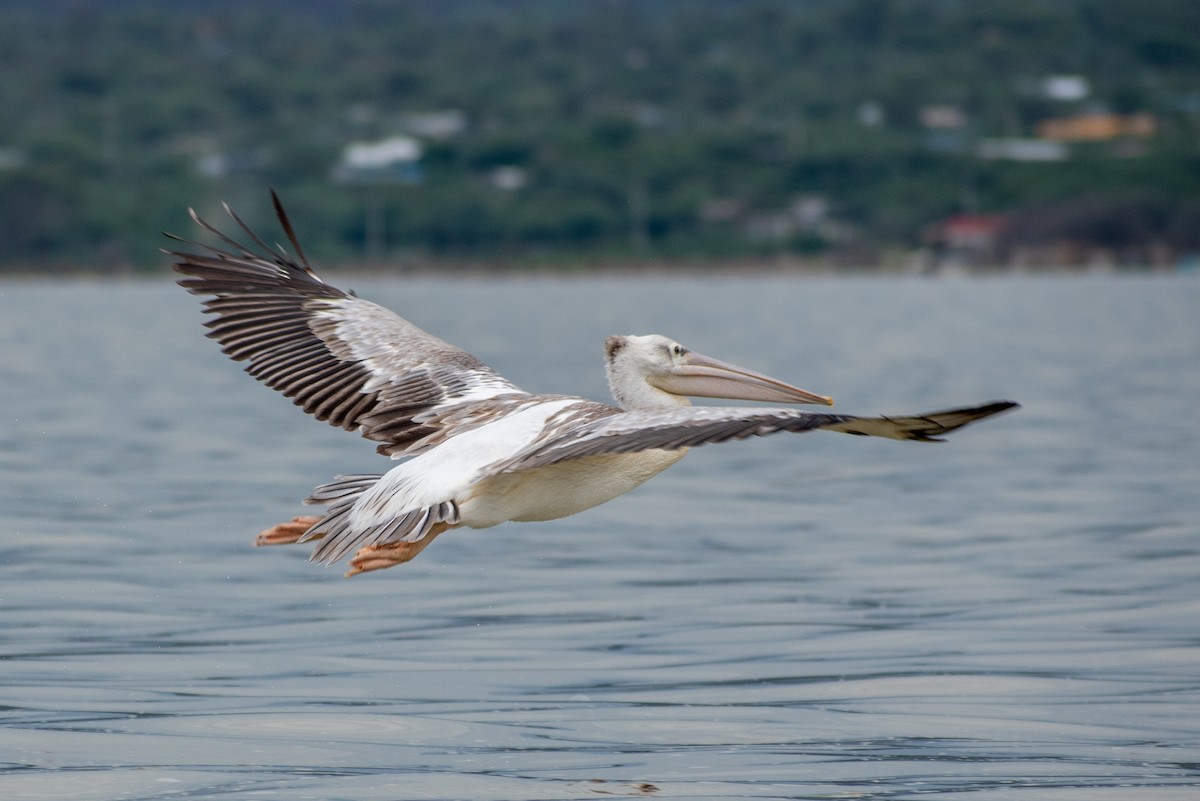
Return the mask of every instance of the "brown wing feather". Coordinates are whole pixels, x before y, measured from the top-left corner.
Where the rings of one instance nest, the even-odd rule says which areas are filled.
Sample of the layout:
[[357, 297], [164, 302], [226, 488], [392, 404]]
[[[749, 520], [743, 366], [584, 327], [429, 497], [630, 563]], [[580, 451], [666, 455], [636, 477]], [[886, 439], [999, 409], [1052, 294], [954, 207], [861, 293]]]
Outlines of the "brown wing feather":
[[365, 437], [380, 442], [379, 452], [392, 455], [419, 452], [424, 438], [438, 432], [439, 424], [430, 422], [439, 410], [476, 400], [525, 393], [470, 354], [431, 335], [388, 310], [324, 282], [310, 267], [281, 204], [272, 192], [280, 222], [300, 261], [269, 247], [226, 206], [229, 215], [254, 243], [248, 248], [192, 213], [193, 219], [228, 247], [219, 247], [167, 236], [201, 250], [197, 252], [166, 251], [178, 259], [173, 268], [185, 276], [178, 283], [194, 295], [210, 296], [203, 308], [216, 316], [207, 322], [209, 334], [233, 360], [247, 361], [246, 372], [287, 396], [318, 419], [349, 430], [360, 429]]
[[601, 417], [583, 426], [566, 426], [512, 458], [494, 466], [494, 472], [512, 472], [600, 454], [625, 453], [656, 449], [673, 450], [787, 431], [795, 433], [823, 429], [859, 435], [918, 441], [940, 441], [940, 437], [968, 424], [1019, 406], [1011, 401], [998, 401], [975, 407], [964, 407], [915, 416], [870, 418], [784, 409], [760, 408], [691, 407], [618, 413]]

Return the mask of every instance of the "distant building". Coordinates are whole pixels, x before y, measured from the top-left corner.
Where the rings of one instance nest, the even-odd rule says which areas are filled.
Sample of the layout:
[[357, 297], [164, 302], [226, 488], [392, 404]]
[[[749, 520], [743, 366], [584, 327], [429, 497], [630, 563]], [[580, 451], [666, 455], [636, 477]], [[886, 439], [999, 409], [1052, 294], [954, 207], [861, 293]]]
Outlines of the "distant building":
[[922, 107], [918, 112], [918, 122], [926, 131], [924, 143], [927, 150], [937, 153], [957, 154], [965, 152], [970, 147], [967, 133], [968, 117], [964, 110], [957, 105], [947, 104], [932, 104]]
[[794, 234], [797, 229], [795, 222], [787, 211], [765, 211], [748, 214], [743, 223], [743, 230], [748, 239], [757, 242], [783, 242]]
[[496, 167], [490, 172], [489, 181], [493, 187], [510, 192], [523, 188], [528, 183], [528, 175], [524, 169], [517, 166], [506, 165]]
[[877, 128], [883, 125], [886, 121], [886, 112], [882, 104], [874, 100], [867, 100], [860, 104], [857, 110], [857, 117], [859, 121], [863, 126], [871, 128]]
[[1144, 138], [1151, 138], [1157, 133], [1158, 125], [1156, 117], [1149, 113], [1144, 112], [1130, 115], [1120, 115], [1105, 113], [1093, 113], [1061, 118], [1044, 119], [1037, 127], [1037, 136], [1043, 140], [1064, 141], [1105, 141], [1121, 137]]
[[459, 109], [446, 109], [442, 110], [405, 114], [403, 118], [403, 128], [415, 136], [437, 140], [446, 139], [463, 133], [467, 126], [467, 120], [466, 113]]
[[923, 233], [924, 242], [931, 250], [937, 266], [977, 266], [998, 264], [1002, 259], [1003, 238], [1009, 226], [1009, 217], [997, 214], [957, 214], [929, 225]]
[[932, 130], [957, 130], [965, 127], [968, 121], [966, 113], [958, 106], [947, 104], [934, 104], [922, 107], [919, 111], [918, 118], [921, 127]]
[[798, 235], [812, 235], [828, 243], [843, 243], [854, 238], [855, 232], [851, 225], [832, 218], [830, 201], [823, 195], [802, 195], [794, 198], [787, 208], [744, 213], [741, 205], [731, 201], [717, 200], [709, 201], [701, 210], [702, 219], [712, 222], [733, 219], [739, 220], [744, 233], [749, 240], [760, 242], [784, 242]]
[[801, 228], [815, 230], [827, 222], [830, 217], [830, 203], [827, 197], [823, 195], [805, 195], [796, 197], [793, 201], [790, 208], [791, 217]]
[[252, 174], [261, 171], [270, 165], [272, 158], [271, 151], [264, 149], [256, 150], [230, 151], [218, 151], [205, 153], [197, 157], [193, 165], [196, 172], [207, 178], [217, 179], [236, 174]]
[[984, 139], [977, 144], [976, 153], [980, 158], [992, 160], [1004, 160], [1028, 162], [1055, 162], [1067, 160], [1070, 154], [1065, 143], [1046, 139], [1000, 138], [1000, 139]]
[[1049, 76], [1043, 79], [1040, 86], [1042, 96], [1052, 100], [1071, 102], [1086, 99], [1090, 94], [1090, 83], [1084, 76], [1066, 74]]
[[341, 161], [335, 166], [332, 178], [338, 183], [367, 185], [378, 184], [413, 184], [422, 182], [423, 176], [419, 162], [423, 152], [419, 140], [408, 136], [395, 136], [372, 142], [353, 142], [345, 147]]

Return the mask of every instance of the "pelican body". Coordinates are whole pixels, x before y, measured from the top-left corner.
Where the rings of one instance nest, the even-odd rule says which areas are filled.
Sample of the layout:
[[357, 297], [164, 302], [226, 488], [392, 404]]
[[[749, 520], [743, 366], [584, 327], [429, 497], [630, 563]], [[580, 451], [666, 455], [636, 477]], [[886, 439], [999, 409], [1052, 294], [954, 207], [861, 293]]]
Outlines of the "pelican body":
[[694, 352], [663, 335], [609, 336], [604, 347], [607, 378], [616, 406], [570, 396], [527, 393], [466, 352], [431, 335], [384, 308], [328, 284], [313, 271], [277, 196], [272, 193], [275, 209], [294, 252], [268, 246], [226, 206], [226, 211], [252, 242], [245, 246], [192, 214], [193, 220], [224, 243], [216, 247], [169, 236], [201, 252], [171, 251], [183, 288], [206, 299], [209, 334], [254, 377], [277, 389], [319, 420], [360, 433], [399, 464], [384, 474], [339, 476], [314, 490], [305, 502], [327, 507], [324, 515], [297, 517], [260, 533], [257, 545], [317, 542], [310, 560], [331, 564], [353, 553], [349, 576], [410, 561], [440, 533], [458, 527], [485, 528], [509, 521], [545, 521], [573, 515], [628, 492], [681, 459], [689, 447], [780, 432], [828, 431], [930, 442], [962, 426], [1018, 406], [1008, 400], [907, 417], [862, 417], [767, 407], [693, 407], [689, 397], [832, 406], [832, 400], [762, 374]]

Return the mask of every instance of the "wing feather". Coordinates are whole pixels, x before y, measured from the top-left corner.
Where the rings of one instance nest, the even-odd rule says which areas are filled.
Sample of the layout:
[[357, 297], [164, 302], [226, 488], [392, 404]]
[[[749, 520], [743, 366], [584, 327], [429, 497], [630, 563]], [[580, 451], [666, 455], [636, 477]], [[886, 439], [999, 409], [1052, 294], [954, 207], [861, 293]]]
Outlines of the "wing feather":
[[681, 407], [667, 409], [621, 412], [597, 418], [578, 427], [561, 426], [514, 457], [492, 466], [491, 473], [514, 472], [602, 454], [627, 453], [654, 449], [675, 450], [781, 432], [799, 433], [823, 429], [858, 435], [883, 437], [900, 440], [939, 441], [942, 436], [971, 423], [1018, 406], [1011, 401], [997, 401], [974, 407], [964, 407], [914, 416], [873, 418], [770, 408]]
[[218, 247], [167, 235], [199, 251], [166, 251], [177, 259], [174, 268], [184, 276], [178, 282], [192, 294], [207, 296], [203, 309], [216, 316], [204, 323], [230, 359], [247, 362], [245, 370], [318, 418], [381, 443], [378, 450], [391, 456], [419, 452], [424, 438], [438, 431], [437, 411], [499, 395], [526, 394], [470, 354], [431, 335], [384, 308], [326, 283], [313, 271], [276, 194], [271, 193], [276, 212], [296, 258], [279, 246], [272, 248], [226, 205], [225, 211], [253, 244], [244, 245], [190, 211], [195, 222], [223, 243]]

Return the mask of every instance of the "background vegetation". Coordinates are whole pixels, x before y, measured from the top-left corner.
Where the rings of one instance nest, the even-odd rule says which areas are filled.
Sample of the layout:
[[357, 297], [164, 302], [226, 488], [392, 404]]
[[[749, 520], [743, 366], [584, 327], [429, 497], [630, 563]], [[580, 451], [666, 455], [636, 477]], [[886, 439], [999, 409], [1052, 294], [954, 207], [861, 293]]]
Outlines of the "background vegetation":
[[[632, 2], [473, 1], [107, 2], [6, 2], [0, 10], [0, 264], [10, 269], [161, 267], [159, 230], [190, 233], [187, 205], [213, 217], [226, 199], [254, 224], [268, 223], [267, 184], [283, 194], [310, 253], [327, 261], [450, 257], [493, 262], [675, 256], [722, 258], [784, 252], [862, 262], [922, 245], [930, 224], [955, 213], [1005, 212], [1029, 222], [1062, 217], [1078, 236], [1166, 245], [1181, 254], [1200, 245], [1200, 4], [1167, 0], [799, 0], [791, 2]], [[981, 156], [980, 143], [1033, 138], [1043, 120], [1083, 114], [1151, 115], [1153, 132], [1070, 143], [1063, 158], [1039, 161]], [[403, 173], [352, 175], [338, 171], [348, 144], [415, 134], [422, 156]], [[1061, 74], [1085, 79], [1083, 97], [1045, 92], [1045, 79]], [[452, 123], [430, 134], [430, 119]]]

